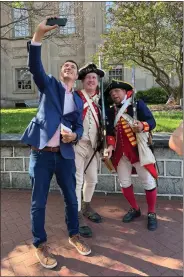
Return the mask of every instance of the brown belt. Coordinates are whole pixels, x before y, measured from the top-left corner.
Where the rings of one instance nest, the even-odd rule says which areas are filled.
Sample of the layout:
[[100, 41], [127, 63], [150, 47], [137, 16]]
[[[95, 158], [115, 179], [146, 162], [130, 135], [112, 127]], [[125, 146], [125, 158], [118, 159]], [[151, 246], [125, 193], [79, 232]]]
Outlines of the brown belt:
[[36, 151], [40, 151], [53, 152], [60, 152], [60, 147], [59, 146], [55, 147], [44, 147], [43, 149], [39, 149], [33, 146], [31, 146], [31, 149]]

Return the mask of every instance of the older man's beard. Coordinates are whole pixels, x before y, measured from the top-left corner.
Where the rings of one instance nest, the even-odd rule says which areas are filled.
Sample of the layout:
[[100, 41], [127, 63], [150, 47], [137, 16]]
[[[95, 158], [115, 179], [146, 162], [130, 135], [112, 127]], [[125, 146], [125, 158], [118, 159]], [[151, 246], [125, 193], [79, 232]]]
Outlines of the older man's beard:
[[115, 100], [112, 99], [115, 104], [120, 104], [121, 102], [121, 100], [119, 99], [113, 99]]

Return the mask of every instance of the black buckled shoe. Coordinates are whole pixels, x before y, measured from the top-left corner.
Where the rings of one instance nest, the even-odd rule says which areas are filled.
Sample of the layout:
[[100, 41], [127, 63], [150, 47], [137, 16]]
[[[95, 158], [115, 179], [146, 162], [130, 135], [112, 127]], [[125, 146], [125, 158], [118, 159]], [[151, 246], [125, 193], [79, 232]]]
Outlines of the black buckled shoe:
[[149, 231], [153, 231], [157, 229], [157, 221], [156, 214], [154, 213], [148, 213], [148, 222], [147, 227]]
[[83, 216], [82, 211], [80, 211], [78, 212], [79, 228], [79, 232], [81, 236], [87, 238], [92, 237], [92, 231], [91, 229], [86, 223]]
[[95, 212], [95, 213], [92, 214], [88, 216], [88, 219], [92, 221], [93, 222], [97, 223], [101, 223], [102, 222], [102, 218], [99, 214]]
[[141, 212], [139, 208], [139, 210], [133, 209], [135, 208], [130, 208], [130, 209], [127, 214], [123, 217], [122, 221], [125, 223], [131, 222], [132, 221], [136, 218], [141, 216]]
[[90, 204], [90, 202], [84, 202], [83, 200], [82, 205], [82, 209], [83, 215], [93, 222], [97, 223], [101, 223], [102, 222], [102, 218], [98, 213], [94, 211]]
[[88, 238], [92, 237], [92, 231], [90, 227], [88, 226], [82, 226], [80, 227], [79, 228], [79, 232], [82, 237]]

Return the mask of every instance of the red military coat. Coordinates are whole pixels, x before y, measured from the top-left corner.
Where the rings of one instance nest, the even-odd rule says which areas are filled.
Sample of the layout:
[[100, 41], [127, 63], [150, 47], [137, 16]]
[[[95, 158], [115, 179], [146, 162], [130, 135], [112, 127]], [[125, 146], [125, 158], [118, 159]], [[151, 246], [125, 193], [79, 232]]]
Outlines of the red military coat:
[[[113, 145], [114, 149], [115, 149], [113, 155], [111, 159], [114, 167], [117, 171], [117, 167], [122, 156], [125, 155], [129, 160], [133, 164], [139, 161], [139, 157], [137, 143], [135, 134], [132, 129], [127, 122], [123, 117], [120, 118], [116, 126], [114, 128], [114, 123], [115, 117], [117, 113], [117, 109], [113, 106], [110, 113], [111, 114], [107, 113], [107, 123], [108, 121], [107, 130], [107, 145]], [[138, 120], [142, 121], [143, 127], [143, 131], [146, 132], [150, 131], [153, 127], [155, 122], [153, 117], [146, 105], [141, 103], [139, 107], [143, 109], [144, 106], [145, 112], [140, 113], [138, 108]], [[158, 178], [158, 174], [154, 164], [143, 165], [151, 174], [154, 178]], [[132, 105], [128, 107], [126, 112], [131, 116], [133, 112], [132, 109]], [[133, 173], [136, 172], [134, 167]]]

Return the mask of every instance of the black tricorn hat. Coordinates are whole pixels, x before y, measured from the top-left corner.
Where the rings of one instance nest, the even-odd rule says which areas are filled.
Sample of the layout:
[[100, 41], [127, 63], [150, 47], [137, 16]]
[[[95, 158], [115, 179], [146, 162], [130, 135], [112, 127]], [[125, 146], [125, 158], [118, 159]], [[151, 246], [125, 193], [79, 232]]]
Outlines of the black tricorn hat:
[[111, 106], [113, 103], [112, 99], [109, 93], [110, 93], [111, 90], [114, 89], [118, 88], [123, 89], [127, 91], [133, 91], [133, 89], [134, 89], [132, 85], [126, 82], [119, 80], [115, 80], [114, 78], [111, 82], [106, 88], [104, 92], [104, 97], [105, 105], [107, 106]]
[[96, 73], [100, 78], [104, 77], [105, 73], [104, 71], [98, 68], [97, 67], [94, 63], [89, 63], [87, 64], [83, 67], [79, 69], [78, 78], [79, 80], [83, 80], [87, 74], [92, 73]]
[[123, 89], [127, 91], [133, 90], [133, 86], [130, 84], [126, 82], [119, 80], [117, 80], [113, 79], [109, 85], [107, 87], [104, 92], [105, 95], [108, 96], [110, 91], [111, 90], [117, 88]]

